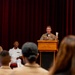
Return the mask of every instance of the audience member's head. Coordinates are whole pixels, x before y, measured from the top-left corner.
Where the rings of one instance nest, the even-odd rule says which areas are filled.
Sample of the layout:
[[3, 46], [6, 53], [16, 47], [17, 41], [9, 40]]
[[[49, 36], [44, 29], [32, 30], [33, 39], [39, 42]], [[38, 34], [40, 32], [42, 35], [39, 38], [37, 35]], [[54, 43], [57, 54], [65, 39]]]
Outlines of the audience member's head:
[[3, 50], [2, 46], [0, 46], [0, 52], [4, 51]]
[[4, 50], [4, 52], [3, 50], [0, 54], [0, 60], [2, 65], [4, 66], [8, 66], [11, 59], [9, 55], [9, 52]]
[[31, 42], [29, 42], [25, 43], [22, 47], [22, 53], [25, 58], [26, 58], [29, 63], [33, 63], [37, 61], [36, 60], [38, 55], [38, 49], [36, 44]]
[[[55, 63], [53, 64], [52, 68], [50, 69], [50, 73], [51, 75], [55, 75], [56, 73], [66, 73], [66, 75], [69, 73], [69, 75], [70, 75], [71, 72], [71, 75], [75, 75], [74, 71], [75, 72], [75, 36], [71, 36], [72, 35], [68, 36], [63, 39], [60, 45], [60, 47], [59, 47], [59, 51], [57, 55]], [[65, 74], [64, 74], [65, 75]]]
[[14, 48], [17, 49], [19, 45], [19, 43], [20, 42], [16, 41], [14, 43]]

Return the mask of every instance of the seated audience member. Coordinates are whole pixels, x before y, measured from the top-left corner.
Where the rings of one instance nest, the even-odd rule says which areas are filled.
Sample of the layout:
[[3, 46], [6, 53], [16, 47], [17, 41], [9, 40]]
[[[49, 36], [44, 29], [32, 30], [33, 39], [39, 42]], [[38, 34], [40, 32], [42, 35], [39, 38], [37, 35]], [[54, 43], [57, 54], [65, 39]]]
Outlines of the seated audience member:
[[8, 51], [2, 51], [0, 54], [0, 58], [2, 66], [0, 68], [0, 75], [10, 75], [12, 73], [12, 69], [9, 67], [9, 63], [11, 59], [9, 55]]
[[[0, 54], [3, 50], [2, 46], [0, 46]], [[1, 62], [0, 62], [0, 66], [1, 66]], [[1, 61], [1, 60], [0, 61]]]
[[57, 54], [55, 63], [53, 65], [50, 70], [49, 75], [75, 75], [75, 36], [70, 36], [72, 35], [65, 37], [62, 41], [60, 45], [58, 54]]
[[13, 48], [9, 50], [9, 53], [11, 57], [11, 65], [12, 63], [11, 67], [12, 66], [16, 65], [17, 62], [18, 67], [22, 66], [21, 61], [20, 57], [21, 59], [22, 57], [22, 51], [23, 50], [19, 49], [19, 42], [17, 41], [14, 42], [14, 47]]
[[25, 43], [22, 47], [22, 54], [23, 52], [24, 59], [26, 62], [25, 66], [23, 67], [19, 67], [21, 68], [14, 69], [13, 75], [48, 75], [48, 71], [40, 67], [36, 62], [37, 59], [39, 54], [38, 53], [38, 49], [36, 44], [31, 42], [29, 42]]
[[3, 50], [2, 46], [0, 46], [0, 52], [4, 51]]
[[55, 40], [59, 38], [50, 32], [52, 31], [51, 26], [47, 26], [46, 29], [46, 33], [41, 36], [40, 40]]

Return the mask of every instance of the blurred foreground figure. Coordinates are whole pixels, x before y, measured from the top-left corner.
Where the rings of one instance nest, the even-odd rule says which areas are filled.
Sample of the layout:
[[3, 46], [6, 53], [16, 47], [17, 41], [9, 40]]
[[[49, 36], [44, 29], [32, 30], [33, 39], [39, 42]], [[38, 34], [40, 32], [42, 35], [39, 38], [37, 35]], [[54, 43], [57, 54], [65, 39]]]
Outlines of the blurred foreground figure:
[[4, 51], [3, 50], [2, 46], [0, 46], [0, 52]]
[[8, 52], [6, 51], [2, 51], [0, 54], [0, 58], [2, 66], [0, 68], [0, 75], [10, 75], [12, 73], [12, 69], [10, 68], [9, 63], [11, 59]]
[[[3, 50], [2, 46], [1, 45], [0, 48], [0, 54]], [[0, 67], [1, 65], [1, 59], [0, 61]]]
[[61, 43], [59, 49], [59, 51], [56, 58], [56, 62], [55, 62], [50, 70], [49, 75], [75, 75], [75, 36], [68, 36], [64, 38]]
[[29, 42], [25, 43], [22, 47], [22, 52], [24, 59], [26, 63], [24, 66], [25, 67], [19, 67], [21, 68], [14, 69], [13, 75], [48, 75], [48, 71], [40, 67], [36, 62], [37, 59], [39, 54], [38, 53], [38, 49], [36, 44], [31, 42]]

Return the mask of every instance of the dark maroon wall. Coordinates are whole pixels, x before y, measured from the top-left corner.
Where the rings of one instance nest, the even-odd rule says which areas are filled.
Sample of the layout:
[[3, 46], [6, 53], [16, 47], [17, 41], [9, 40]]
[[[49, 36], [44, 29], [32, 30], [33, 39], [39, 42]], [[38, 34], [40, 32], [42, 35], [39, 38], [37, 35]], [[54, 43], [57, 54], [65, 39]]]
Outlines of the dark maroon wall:
[[47, 25], [51, 25], [52, 27], [52, 28], [54, 35], [57, 30], [59, 33], [59, 40], [60, 40], [65, 36], [69, 34], [75, 34], [75, 20], [74, 22], [75, 18], [75, 0], [0, 0], [0, 45], [2, 45], [4, 49], [8, 49], [12, 47], [14, 41], [17, 40], [20, 42], [20, 48], [22, 44], [27, 41], [32, 41], [36, 43], [37, 41], [44, 32], [45, 34], [45, 28]]

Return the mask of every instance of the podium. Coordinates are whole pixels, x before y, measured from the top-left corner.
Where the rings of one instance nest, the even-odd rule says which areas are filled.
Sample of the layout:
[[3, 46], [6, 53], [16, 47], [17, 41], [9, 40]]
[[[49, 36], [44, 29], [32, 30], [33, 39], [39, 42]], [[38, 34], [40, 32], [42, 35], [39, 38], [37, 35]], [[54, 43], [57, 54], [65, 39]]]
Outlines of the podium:
[[41, 61], [42, 57], [41, 59], [41, 53], [44, 52], [53, 52], [53, 61], [55, 61], [55, 52], [59, 51], [58, 50], [58, 40], [40, 40], [36, 41], [38, 42], [38, 49], [40, 53], [40, 64], [41, 66]]

